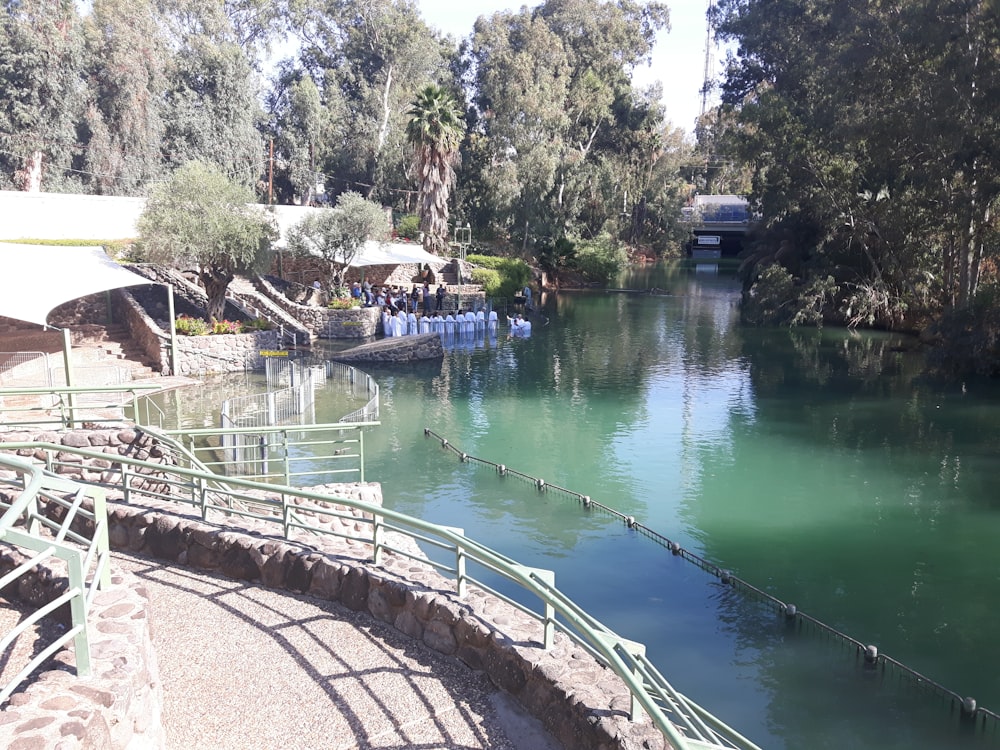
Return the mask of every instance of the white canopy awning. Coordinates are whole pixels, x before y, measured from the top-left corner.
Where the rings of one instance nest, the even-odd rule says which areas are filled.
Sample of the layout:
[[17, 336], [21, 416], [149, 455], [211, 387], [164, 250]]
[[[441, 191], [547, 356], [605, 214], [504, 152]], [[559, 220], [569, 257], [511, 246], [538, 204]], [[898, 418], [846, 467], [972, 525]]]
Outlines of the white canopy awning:
[[423, 264], [427, 263], [440, 264], [450, 262], [450, 258], [443, 258], [427, 252], [419, 245], [397, 242], [391, 243], [368, 241], [362, 250], [355, 257], [350, 264], [353, 267], [357, 267], [377, 265], [397, 265], [407, 263]]
[[154, 283], [122, 267], [109, 258], [101, 247], [51, 246], [0, 243], [0, 260], [6, 270], [0, 279], [0, 315], [11, 318], [44, 325], [51, 310], [65, 302], [102, 291], [124, 287]]

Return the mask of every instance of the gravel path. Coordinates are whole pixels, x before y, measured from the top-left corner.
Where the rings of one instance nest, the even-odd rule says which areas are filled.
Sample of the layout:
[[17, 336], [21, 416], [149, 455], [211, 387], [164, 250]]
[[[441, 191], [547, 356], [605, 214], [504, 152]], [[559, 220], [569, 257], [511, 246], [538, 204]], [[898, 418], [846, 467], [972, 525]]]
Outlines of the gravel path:
[[168, 750], [280, 748], [284, 750], [394, 748], [555, 750], [560, 747], [543, 731], [540, 724], [492, 686], [485, 675], [471, 671], [459, 661], [426, 649], [387, 625], [336, 604], [116, 553], [115, 564], [145, 581], [149, 592], [153, 635], [164, 692], [164, 721]]

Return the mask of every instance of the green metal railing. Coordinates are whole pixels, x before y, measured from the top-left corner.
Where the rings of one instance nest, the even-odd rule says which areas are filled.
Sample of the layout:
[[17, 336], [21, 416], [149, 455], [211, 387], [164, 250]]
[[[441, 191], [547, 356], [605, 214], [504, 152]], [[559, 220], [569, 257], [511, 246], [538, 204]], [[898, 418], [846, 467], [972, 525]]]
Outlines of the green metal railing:
[[[71, 627], [40, 651], [15, 675], [0, 688], [0, 703], [4, 702], [25, 679], [60, 648], [73, 641], [78, 676], [87, 676], [91, 670], [91, 663], [87, 619], [96, 591], [110, 585], [108, 525], [104, 489], [85, 486], [49, 474], [27, 460], [0, 454], [0, 466], [15, 473], [16, 478], [0, 480], [3, 485], [19, 493], [10, 503], [0, 501], [0, 505], [5, 511], [0, 519], [0, 544], [9, 545], [22, 551], [26, 559], [0, 578], [0, 591], [15, 585], [17, 580], [31, 571], [46, 565], [54, 558], [65, 563], [69, 583], [62, 593], [26, 616], [0, 640], [0, 653], [4, 653], [24, 633], [37, 622], [68, 603], [71, 617]], [[80, 528], [89, 528], [89, 537], [79, 533]], [[85, 500], [91, 503], [91, 511], [84, 507]]]
[[129, 417], [127, 410], [131, 410], [131, 420], [141, 424], [141, 417], [144, 413], [148, 421], [151, 417], [149, 399], [144, 397], [143, 393], [159, 389], [159, 385], [125, 383], [120, 385], [59, 387], [48, 386], [34, 387], [16, 387], [0, 389], [0, 424], [16, 425], [27, 424], [42, 426], [49, 425], [67, 428], [72, 428], [84, 422], [93, 423], [119, 422]]
[[[498, 596], [537, 620], [541, 628], [541, 646], [550, 649], [557, 631], [586, 648], [620, 677], [633, 696], [631, 718], [638, 721], [643, 710], [673, 748], [757, 748], [754, 744], [675, 691], [644, 655], [643, 647], [617, 635], [579, 607], [555, 586], [554, 572], [525, 566], [467, 537], [458, 529], [445, 527], [358, 500], [236, 478], [226, 478], [224, 485], [214, 473], [172, 465], [154, 464], [129, 457], [47, 443], [7, 443], [4, 448], [11, 451], [29, 447], [36, 453], [44, 452], [48, 465], [58, 466], [57, 455], [70, 453], [82, 459], [109, 460], [116, 464], [126, 502], [139, 496], [196, 506], [207, 521], [212, 513], [252, 518], [279, 526], [288, 539], [293, 533], [326, 534], [371, 545], [373, 563], [381, 566], [387, 551], [435, 569], [452, 578], [458, 598], [465, 598], [471, 586]], [[541, 613], [502, 594], [470, 573], [473, 566], [516, 585], [541, 603]], [[446, 552], [451, 563], [436, 562], [392, 543], [391, 531]], [[329, 506], [333, 503], [360, 512], [361, 516]], [[329, 524], [334, 518], [351, 521], [345, 524]]]
[[[363, 428], [377, 426], [379, 422], [354, 422], [283, 426], [259, 426], [148, 431], [151, 435], [168, 437], [180, 444], [206, 468], [222, 476], [253, 476], [257, 481], [276, 480], [291, 486], [301, 477], [325, 477], [327, 481], [365, 481]], [[243, 448], [227, 444], [227, 437], [252, 434], [260, 440], [257, 456], [249, 456]]]

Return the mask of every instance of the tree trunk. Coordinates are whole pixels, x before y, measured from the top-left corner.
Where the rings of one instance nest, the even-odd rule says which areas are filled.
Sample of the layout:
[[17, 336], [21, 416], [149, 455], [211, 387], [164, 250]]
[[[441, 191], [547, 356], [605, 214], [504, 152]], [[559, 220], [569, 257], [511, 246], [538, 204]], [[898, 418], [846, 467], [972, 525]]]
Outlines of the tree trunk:
[[216, 268], [208, 268], [200, 271], [200, 277], [205, 289], [208, 300], [206, 311], [210, 322], [224, 320], [225, 297], [228, 284], [233, 280], [233, 275]]

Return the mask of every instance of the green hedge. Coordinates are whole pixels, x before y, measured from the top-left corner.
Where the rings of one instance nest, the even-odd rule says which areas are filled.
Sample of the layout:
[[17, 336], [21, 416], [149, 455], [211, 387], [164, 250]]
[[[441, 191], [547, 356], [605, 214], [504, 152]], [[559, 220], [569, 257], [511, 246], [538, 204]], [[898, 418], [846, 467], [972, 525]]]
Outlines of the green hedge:
[[[525, 285], [529, 284], [531, 277], [531, 268], [523, 259], [471, 254], [465, 259], [479, 267], [473, 271], [473, 281], [481, 283], [487, 296], [498, 297], [513, 297], [521, 292]], [[477, 281], [477, 274], [482, 274], [483, 281]], [[494, 278], [489, 272], [496, 274], [496, 281]]]

